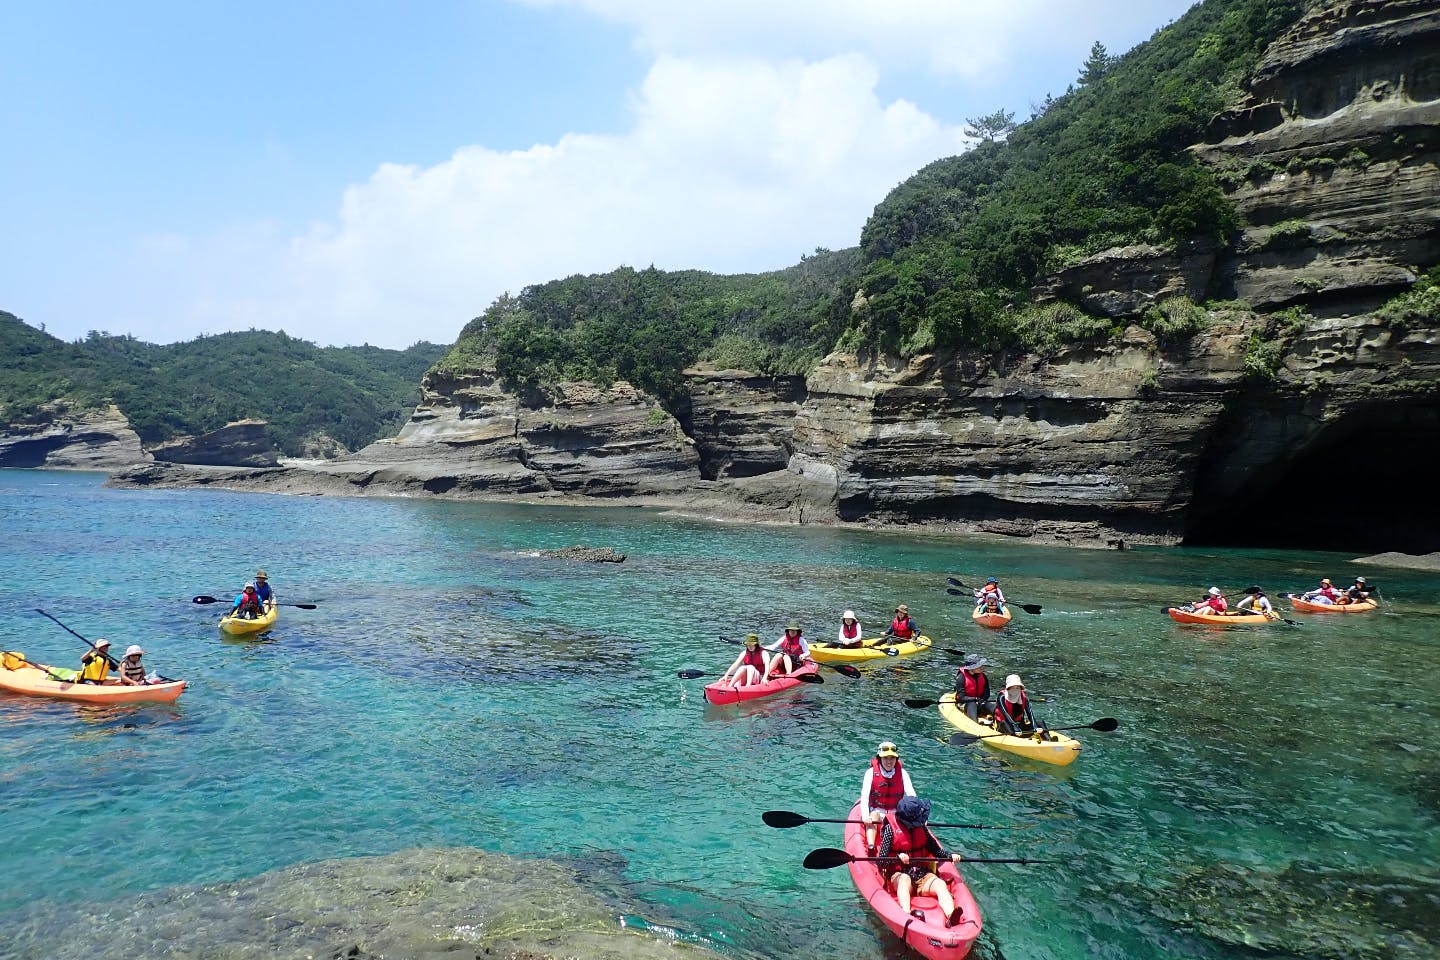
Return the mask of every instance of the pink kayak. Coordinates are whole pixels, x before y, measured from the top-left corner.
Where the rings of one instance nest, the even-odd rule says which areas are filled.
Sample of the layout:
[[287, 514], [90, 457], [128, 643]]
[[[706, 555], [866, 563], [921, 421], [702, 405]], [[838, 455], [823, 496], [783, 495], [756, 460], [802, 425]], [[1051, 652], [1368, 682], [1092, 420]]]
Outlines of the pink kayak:
[[[981, 912], [955, 866], [948, 862], [940, 866], [938, 873], [947, 883], [962, 916], [961, 923], [948, 928], [935, 898], [930, 896], [912, 896], [912, 908], [923, 911], [925, 919], [921, 920], [902, 912], [892, 892], [884, 883], [878, 865], [871, 861], [853, 861], [848, 865], [851, 876], [858, 890], [889, 929], [908, 946], [931, 960], [960, 960], [966, 956], [982, 930]], [[865, 845], [863, 828], [859, 822], [850, 822], [845, 829], [845, 850], [854, 857], [871, 856]], [[849, 813], [847, 821], [859, 821], [864, 812], [858, 803]]]
[[799, 686], [805, 682], [796, 678], [802, 675], [812, 675], [818, 673], [818, 664], [808, 661], [792, 674], [775, 677], [763, 683], [747, 685], [731, 689], [726, 681], [723, 685], [718, 682], [706, 685], [704, 689], [704, 695], [711, 704], [730, 704], [765, 697]]

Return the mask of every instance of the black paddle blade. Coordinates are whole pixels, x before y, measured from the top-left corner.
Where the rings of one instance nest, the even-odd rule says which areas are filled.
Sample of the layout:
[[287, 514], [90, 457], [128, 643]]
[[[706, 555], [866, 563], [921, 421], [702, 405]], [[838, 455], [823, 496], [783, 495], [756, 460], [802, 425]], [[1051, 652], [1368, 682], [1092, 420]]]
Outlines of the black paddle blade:
[[940, 648], [948, 655], [962, 658], [968, 655], [965, 651], [954, 648]]
[[767, 811], [762, 814], [762, 820], [768, 826], [776, 828], [789, 828], [801, 826], [809, 822], [809, 818], [790, 811], [780, 811]]
[[904, 707], [917, 709], [926, 708], [939, 705], [939, 701], [924, 699], [916, 699], [912, 698], [903, 700]]
[[727, 637], [722, 635], [719, 640], [728, 644], [737, 645], [744, 645], [744, 641]]
[[806, 869], [815, 870], [829, 869], [850, 863], [853, 857], [845, 851], [837, 848], [820, 848], [811, 851], [805, 858], [801, 865]]
[[312, 603], [281, 603], [278, 605], [286, 605], [301, 609], [312, 610], [317, 609], [317, 605]]
[[846, 664], [826, 664], [826, 666], [847, 677], [853, 679], [859, 678], [862, 674], [856, 667]]
[[884, 652], [887, 657], [898, 657], [899, 655], [898, 649], [893, 648], [886, 648]]
[[1041, 605], [1033, 604], [1021, 604], [1020, 607], [1025, 612], [1032, 615], [1040, 615], [1043, 609]]
[[697, 669], [681, 669], [677, 674], [680, 679], [694, 679], [700, 677], [705, 676], [705, 672]]
[[952, 577], [947, 577], [945, 582], [955, 587], [969, 589], [964, 583], [957, 579]]
[[192, 603], [204, 605], [220, 602], [216, 597], [205, 595], [199, 595], [192, 598]]
[[1118, 728], [1118, 721], [1114, 718], [1102, 718], [1091, 724], [1091, 729], [1102, 732], [1108, 732], [1113, 731]]
[[824, 678], [818, 674], [810, 673], [794, 675], [794, 678], [803, 683], [818, 684], [824, 683]]
[[973, 594], [969, 592], [953, 588], [947, 588], [946, 592], [951, 595], [958, 596], [971, 597], [973, 600]]
[[962, 733], [956, 733], [947, 738], [946, 743], [953, 746], [964, 746], [977, 741], [981, 738], [979, 736]]

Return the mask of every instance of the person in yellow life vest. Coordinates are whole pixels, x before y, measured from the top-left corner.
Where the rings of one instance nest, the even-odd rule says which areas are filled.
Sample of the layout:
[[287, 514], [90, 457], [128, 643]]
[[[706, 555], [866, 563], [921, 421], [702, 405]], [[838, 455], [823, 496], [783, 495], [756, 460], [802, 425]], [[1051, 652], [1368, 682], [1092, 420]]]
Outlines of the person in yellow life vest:
[[94, 648], [82, 656], [80, 672], [76, 680], [80, 683], [103, 684], [107, 678], [109, 669], [107, 654], [111, 642], [104, 638], [99, 638], [95, 641]]

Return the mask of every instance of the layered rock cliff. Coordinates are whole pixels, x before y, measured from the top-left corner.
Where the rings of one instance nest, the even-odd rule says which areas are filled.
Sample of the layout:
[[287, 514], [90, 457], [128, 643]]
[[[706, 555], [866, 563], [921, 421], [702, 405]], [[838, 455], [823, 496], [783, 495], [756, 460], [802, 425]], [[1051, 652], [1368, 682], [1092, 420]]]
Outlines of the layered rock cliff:
[[151, 447], [150, 454], [157, 461], [183, 464], [258, 467], [273, 467], [279, 465], [278, 452], [268, 433], [266, 420], [247, 419], [229, 423], [219, 429], [194, 437], [185, 437]]
[[120, 468], [149, 460], [149, 456], [142, 448], [140, 439], [122, 413], [113, 405], [100, 409], [75, 410], [63, 402], [50, 403], [21, 421], [9, 423], [4, 433], [0, 433], [0, 467], [38, 467], [102, 471]]

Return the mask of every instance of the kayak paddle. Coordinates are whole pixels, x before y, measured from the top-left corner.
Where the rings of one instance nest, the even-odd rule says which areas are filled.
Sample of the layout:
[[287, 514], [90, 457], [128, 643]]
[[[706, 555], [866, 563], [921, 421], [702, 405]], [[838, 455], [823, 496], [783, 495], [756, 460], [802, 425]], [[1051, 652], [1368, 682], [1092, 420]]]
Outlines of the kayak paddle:
[[[199, 595], [192, 598], [192, 603], [204, 605], [220, 602], [225, 602], [213, 596], [205, 595]], [[318, 608], [315, 603], [296, 603], [273, 601], [274, 605], [281, 605], [294, 607], [302, 609], [313, 610]]]
[[[785, 675], [804, 683], [823, 683], [824, 681], [820, 675], [811, 673], [804, 673], [800, 674], [791, 674]], [[705, 672], [694, 668], [678, 670], [678, 676], [682, 679], [694, 679], [707, 676]]]
[[24, 658], [14, 651], [0, 651], [19, 661], [45, 673], [47, 677], [58, 682], [75, 682], [58, 675], [52, 672], [55, 668], [34, 662]]
[[[1053, 732], [1089, 729], [1101, 732], [1109, 732], [1118, 728], [1118, 721], [1113, 718], [1102, 718], [1090, 724], [1052, 728], [1038, 728], [1033, 732]], [[1001, 732], [991, 734], [977, 735], [962, 733], [957, 733], [950, 736], [947, 741], [952, 745], [961, 745], [981, 740], [1004, 736], [1026, 736], [1008, 734]]]
[[[762, 821], [768, 826], [783, 829], [800, 826], [810, 823], [832, 823], [855, 824], [868, 822], [859, 820], [812, 818], [789, 811], [767, 811], [762, 814]], [[929, 827], [976, 829], [1009, 829], [1009, 827], [972, 824], [938, 823], [928, 823]]]
[[[1014, 604], [1007, 600], [1005, 606], [1017, 606], [1028, 614], [1037, 615], [1042, 614], [1043, 606], [1035, 604]], [[964, 590], [947, 587], [946, 593], [955, 596], [970, 597], [972, 601], [975, 599], [973, 590], [967, 594]], [[969, 590], [964, 584], [953, 578], [947, 578], [947, 581], [955, 586]]]
[[[36, 612], [49, 619], [71, 634], [89, 645], [91, 649], [102, 655], [113, 670], [119, 671], [119, 663], [107, 653], [103, 652], [93, 643], [64, 624], [56, 618], [41, 609], [35, 608]], [[162, 682], [177, 682], [173, 679], [157, 674], [156, 675]]]
[[[805, 869], [816, 870], [828, 869], [856, 862], [874, 862], [893, 861], [895, 858], [868, 857], [856, 856], [837, 848], [819, 848], [810, 852], [801, 864]], [[961, 863], [1022, 864], [1046, 864], [1056, 862], [1050, 860], [1011, 858], [971, 858], [962, 856]], [[934, 857], [912, 857], [911, 861], [948, 862]]]
[[[862, 676], [861, 672], [853, 666], [846, 664], [840, 664], [820, 663], [819, 666], [825, 667], [836, 671], [847, 677], [854, 679]], [[730, 644], [743, 646], [745, 641], [730, 638], [725, 636], [720, 636], [719, 639], [723, 642]]]

